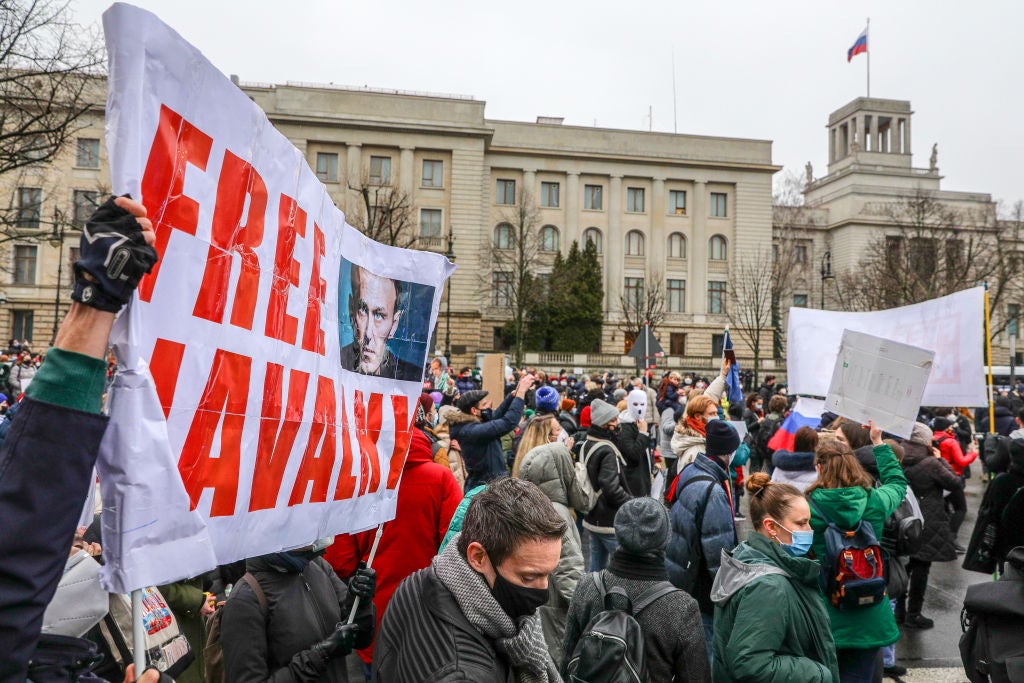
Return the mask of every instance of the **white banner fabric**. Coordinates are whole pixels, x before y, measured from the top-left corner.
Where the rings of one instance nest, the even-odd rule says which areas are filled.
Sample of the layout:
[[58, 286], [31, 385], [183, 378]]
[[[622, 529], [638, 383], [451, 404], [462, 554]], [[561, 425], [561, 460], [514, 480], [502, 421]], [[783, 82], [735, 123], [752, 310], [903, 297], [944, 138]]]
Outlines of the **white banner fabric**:
[[119, 2], [103, 15], [110, 65], [106, 131], [113, 191], [141, 198], [155, 227], [161, 262], [143, 282], [112, 336], [120, 367], [109, 397], [111, 420], [98, 465], [102, 488], [106, 589], [120, 593], [194, 576], [218, 564], [305, 545], [320, 537], [370, 528], [394, 517], [399, 482], [415, 418], [426, 356], [444, 284], [454, 268], [442, 255], [377, 245], [350, 226], [297, 148], [274, 128], [262, 111], [193, 47], [150, 13]]
[[825, 404], [826, 410], [866, 425], [872, 419], [881, 430], [909, 439], [919, 411], [922, 396], [933, 364], [934, 352], [866, 334], [845, 330], [843, 336]]
[[984, 371], [984, 288], [977, 287], [948, 296], [901, 308], [870, 312], [849, 312], [790, 307], [787, 335], [787, 368], [790, 393], [826, 396], [844, 328], [935, 351], [934, 364], [922, 400], [925, 406], [979, 406], [988, 404]]

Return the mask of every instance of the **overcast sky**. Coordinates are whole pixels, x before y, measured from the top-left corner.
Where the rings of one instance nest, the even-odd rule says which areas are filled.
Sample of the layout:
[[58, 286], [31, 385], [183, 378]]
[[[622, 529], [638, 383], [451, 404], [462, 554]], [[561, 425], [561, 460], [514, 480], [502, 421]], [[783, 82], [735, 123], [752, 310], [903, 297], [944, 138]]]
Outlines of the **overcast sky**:
[[[654, 130], [673, 131], [673, 52], [675, 58], [677, 132], [774, 140], [774, 162], [800, 174], [809, 159], [819, 177], [825, 174], [827, 154], [826, 124], [829, 113], [866, 91], [864, 54], [847, 63], [846, 52], [871, 17], [871, 95], [911, 101], [914, 111], [912, 137], [915, 167], [927, 167], [932, 142], [937, 142], [944, 189], [983, 192], [1010, 203], [1024, 197], [1024, 140], [1019, 79], [1024, 56], [1024, 3], [1013, 0], [945, 3], [918, 0], [850, 3], [784, 0], [676, 1], [521, 0], [517, 2], [374, 0], [359, 3], [340, 0], [247, 1], [203, 0], [138, 0], [199, 48], [223, 73], [238, 74], [243, 81], [332, 83], [469, 95], [487, 102], [486, 117], [531, 122], [537, 115], [564, 116], [567, 124], [647, 130], [652, 106]], [[79, 22], [96, 23], [109, 1], [71, 0]]]

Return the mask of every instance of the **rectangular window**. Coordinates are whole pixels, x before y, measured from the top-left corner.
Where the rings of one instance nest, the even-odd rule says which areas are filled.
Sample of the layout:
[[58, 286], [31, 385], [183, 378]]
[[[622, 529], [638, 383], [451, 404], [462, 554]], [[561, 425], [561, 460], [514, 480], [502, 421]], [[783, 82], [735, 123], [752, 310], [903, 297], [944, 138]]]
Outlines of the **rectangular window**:
[[639, 277], [626, 277], [624, 280], [624, 297], [626, 306], [633, 310], [639, 310], [643, 307], [644, 291], [644, 279]]
[[88, 168], [99, 168], [100, 154], [100, 143], [99, 139], [91, 138], [78, 138], [76, 146], [76, 166]]
[[708, 281], [708, 290], [707, 313], [712, 314], [724, 314], [726, 311], [726, 287], [727, 283], [723, 281]]
[[668, 313], [681, 313], [685, 312], [685, 280], [679, 279], [667, 279], [667, 286], [666, 309]]
[[37, 246], [32, 245], [15, 245], [14, 250], [14, 284], [23, 285], [35, 285], [36, 279]]
[[376, 185], [391, 185], [391, 157], [381, 156], [371, 156], [370, 161], [370, 183]]
[[330, 153], [318, 152], [316, 158], [316, 176], [323, 182], [338, 182], [338, 170], [339, 156], [335, 153]]
[[421, 209], [420, 232], [420, 236], [425, 237], [435, 237], [440, 238], [442, 229], [442, 209]]
[[599, 185], [585, 185], [584, 200], [584, 209], [591, 210], [603, 210], [603, 186]]
[[503, 205], [514, 205], [516, 201], [516, 180], [498, 179], [496, 182], [496, 196], [495, 203]]
[[492, 276], [492, 305], [499, 307], [506, 307], [510, 306], [512, 299], [512, 277], [511, 273], [505, 272], [495, 272]]
[[712, 358], [719, 358], [723, 356], [724, 350], [724, 334], [712, 334]]
[[30, 310], [14, 310], [12, 313], [12, 337], [19, 340], [32, 340], [33, 334], [33, 323], [34, 311]]
[[808, 303], [808, 296], [805, 294], [793, 294], [793, 307], [807, 307]]
[[1019, 337], [1019, 328], [1020, 306], [1017, 304], [1009, 304], [1007, 308], [1007, 332], [1008, 336], [1012, 336]]
[[727, 194], [725, 193], [712, 192], [710, 195], [710, 217], [727, 217]]
[[556, 182], [541, 182], [541, 206], [548, 208], [558, 208], [560, 204], [559, 202], [560, 184]]
[[794, 258], [794, 263], [799, 264], [806, 264], [808, 257], [808, 251], [807, 246], [803, 245], [796, 245], [793, 252]]
[[684, 216], [686, 215], [686, 192], [673, 190], [674, 191], [670, 191], [669, 204], [669, 211], [674, 214]]
[[75, 227], [80, 228], [84, 227], [87, 220], [97, 208], [100, 197], [99, 192], [88, 190], [75, 190], [73, 196], [74, 211], [73, 220]]
[[79, 260], [81, 252], [80, 251], [80, 247], [74, 246], [76, 247], [67, 247], [66, 258], [64, 269], [66, 284], [74, 284], [74, 277], [73, 266], [75, 262]]
[[686, 333], [670, 333], [670, 355], [677, 356], [685, 356], [686, 348]]
[[41, 188], [23, 187], [18, 187], [17, 228], [35, 229], [39, 227], [41, 215], [42, 193]]
[[439, 160], [424, 160], [422, 172], [422, 186], [430, 188], [439, 188], [443, 187], [443, 161]]
[[634, 213], [643, 213], [645, 210], [645, 192], [644, 188], [631, 188], [627, 188], [627, 204], [626, 211]]

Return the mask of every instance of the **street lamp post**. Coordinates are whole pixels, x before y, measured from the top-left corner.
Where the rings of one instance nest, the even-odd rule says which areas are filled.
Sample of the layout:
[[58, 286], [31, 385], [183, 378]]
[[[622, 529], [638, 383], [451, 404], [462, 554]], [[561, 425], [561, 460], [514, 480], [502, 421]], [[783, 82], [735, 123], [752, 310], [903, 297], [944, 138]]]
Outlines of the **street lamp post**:
[[55, 208], [53, 229], [48, 239], [49, 244], [58, 249], [58, 262], [56, 290], [54, 304], [54, 320], [50, 342], [50, 346], [54, 345], [60, 320], [60, 311], [62, 280], [63, 254], [63, 244], [65, 233], [63, 216], [60, 210]]
[[[448, 289], [446, 300], [446, 328], [444, 350], [444, 355], [447, 363], [451, 366], [452, 364], [450, 342], [451, 318], [451, 280], [450, 277], [447, 285]], [[455, 263], [456, 257], [453, 248], [454, 238], [452, 226], [450, 226], [447, 238], [447, 251], [445, 255], [450, 262]]]
[[822, 255], [820, 271], [821, 279], [821, 309], [825, 309], [825, 285], [827, 281], [835, 279], [831, 265], [831, 251], [827, 251]]

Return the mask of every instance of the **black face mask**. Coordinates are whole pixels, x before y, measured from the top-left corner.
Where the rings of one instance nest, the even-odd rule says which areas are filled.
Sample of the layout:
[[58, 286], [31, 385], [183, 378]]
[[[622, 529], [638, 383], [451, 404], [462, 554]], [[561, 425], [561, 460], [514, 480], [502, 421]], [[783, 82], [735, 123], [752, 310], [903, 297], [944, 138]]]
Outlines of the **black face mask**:
[[480, 410], [480, 416], [482, 421], [486, 422], [491, 420], [493, 416], [493, 410], [490, 408]]
[[539, 607], [547, 603], [549, 599], [549, 588], [540, 589], [530, 588], [514, 584], [506, 580], [496, 569], [496, 575], [494, 585], [491, 590], [493, 596], [498, 604], [517, 625], [521, 617], [533, 615]]

